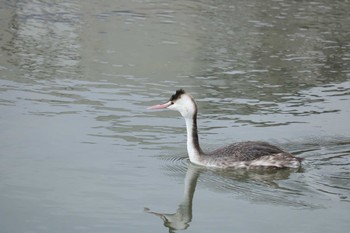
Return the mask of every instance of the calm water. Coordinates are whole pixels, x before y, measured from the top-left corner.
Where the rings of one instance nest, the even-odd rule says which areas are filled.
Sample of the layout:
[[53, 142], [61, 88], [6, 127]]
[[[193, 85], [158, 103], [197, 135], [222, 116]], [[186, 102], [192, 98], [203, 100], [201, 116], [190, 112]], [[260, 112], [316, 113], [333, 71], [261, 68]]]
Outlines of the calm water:
[[[134, 0], [104, 1], [12, 1], [0, 0], [0, 7], [0, 227], [2, 232], [170, 232], [182, 229], [191, 232], [345, 232], [350, 228], [350, 3], [346, 1], [289, 1], [285, 0], [263, 1], [216, 1], [212, 0], [190, 1]], [[191, 165], [186, 158], [184, 120], [175, 112], [146, 110], [147, 106], [164, 102], [180, 87], [192, 93], [199, 102], [200, 139], [204, 148], [213, 148], [236, 141], [249, 140], [264, 140], [278, 145], [305, 159], [304, 167], [297, 171], [276, 171], [210, 170]]]

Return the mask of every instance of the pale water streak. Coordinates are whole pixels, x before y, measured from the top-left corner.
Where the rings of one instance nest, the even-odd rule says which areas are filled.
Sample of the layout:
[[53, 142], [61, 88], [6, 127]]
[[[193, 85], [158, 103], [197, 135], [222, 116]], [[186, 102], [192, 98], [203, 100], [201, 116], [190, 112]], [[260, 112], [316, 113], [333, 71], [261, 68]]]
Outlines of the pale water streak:
[[[345, 232], [349, 229], [350, 191], [350, 137], [349, 130], [350, 108], [350, 20], [349, 16], [350, 6], [347, 1], [230, 1], [143, 0], [93, 1], [0, 1], [0, 232], [165, 232], [183, 229], [190, 232], [276, 232]], [[204, 169], [190, 164], [186, 152], [185, 123], [178, 113], [166, 111], [152, 112], [145, 109], [150, 105], [165, 102], [179, 87], [191, 92], [198, 102], [200, 139], [203, 147], [212, 149], [233, 142], [245, 140], [264, 140], [275, 144], [305, 159], [302, 168], [295, 170], [267, 171], [223, 170]]]

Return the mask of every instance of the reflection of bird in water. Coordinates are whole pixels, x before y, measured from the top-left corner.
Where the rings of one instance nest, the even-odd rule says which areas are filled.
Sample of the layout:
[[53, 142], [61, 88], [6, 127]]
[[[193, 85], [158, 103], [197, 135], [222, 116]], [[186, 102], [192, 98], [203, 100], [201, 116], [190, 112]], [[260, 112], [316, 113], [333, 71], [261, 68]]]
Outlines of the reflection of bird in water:
[[[295, 199], [291, 200], [286, 199], [284, 195], [279, 195], [275, 196], [277, 190], [282, 193], [284, 191], [288, 192], [289, 197], [294, 193], [299, 196], [301, 194], [296, 190], [282, 188], [274, 181], [287, 179], [292, 171], [293, 170], [258, 170], [250, 171], [238, 169], [238, 170], [231, 169], [219, 170], [216, 169], [212, 170], [205, 169], [202, 167], [189, 163], [187, 169], [184, 181], [184, 194], [181, 202], [178, 206], [176, 213], [170, 214], [151, 211], [149, 208], [144, 208], [145, 212], [152, 214], [159, 217], [163, 220], [165, 227], [169, 228], [169, 232], [173, 232], [176, 230], [184, 230], [188, 228], [193, 216], [192, 207], [193, 200], [198, 178], [200, 175], [204, 175], [203, 180], [209, 186], [213, 185], [216, 190], [220, 189], [232, 192], [254, 202], [267, 202], [283, 204], [290, 206], [307, 206], [307, 203], [295, 203]], [[260, 184], [265, 184], [268, 189], [273, 189], [268, 192], [264, 191]], [[254, 186], [255, 182], [258, 186]], [[257, 191], [257, 187], [261, 188]]]
[[186, 121], [187, 135], [187, 149], [190, 160], [192, 163], [209, 167], [225, 168], [229, 167], [240, 168], [265, 167], [282, 168], [290, 167], [295, 168], [300, 167], [302, 159], [295, 157], [289, 153], [284, 151], [277, 147], [264, 142], [258, 142], [252, 141], [236, 143], [232, 144], [209, 153], [204, 153], [200, 147], [197, 130], [197, 113], [198, 109], [195, 101], [191, 95], [180, 89], [173, 95], [167, 103], [153, 106], [148, 109], [160, 109], [165, 108], [179, 111]]

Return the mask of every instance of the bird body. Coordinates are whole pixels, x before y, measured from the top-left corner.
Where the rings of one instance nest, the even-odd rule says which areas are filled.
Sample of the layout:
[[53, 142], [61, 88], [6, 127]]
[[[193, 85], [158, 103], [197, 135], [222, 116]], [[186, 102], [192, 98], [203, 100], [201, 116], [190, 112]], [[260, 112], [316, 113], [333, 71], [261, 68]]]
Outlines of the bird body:
[[251, 141], [234, 143], [210, 152], [205, 153], [201, 148], [199, 142], [197, 126], [197, 117], [198, 107], [193, 97], [182, 89], [180, 89], [173, 95], [167, 103], [153, 106], [148, 109], [161, 109], [165, 108], [179, 111], [185, 120], [187, 133], [187, 149], [190, 160], [192, 163], [208, 167], [225, 168], [231, 167], [236, 168], [270, 167], [275, 168], [296, 168], [300, 166], [302, 159], [294, 156], [289, 153], [284, 151], [278, 147], [265, 142], [255, 141]]

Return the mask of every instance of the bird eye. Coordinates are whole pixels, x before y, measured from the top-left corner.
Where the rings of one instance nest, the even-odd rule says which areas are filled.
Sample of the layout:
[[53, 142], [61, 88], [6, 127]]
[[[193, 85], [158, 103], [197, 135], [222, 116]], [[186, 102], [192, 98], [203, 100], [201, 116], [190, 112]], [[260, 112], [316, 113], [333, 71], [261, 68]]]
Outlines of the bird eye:
[[175, 102], [171, 101], [171, 105], [175, 104], [173, 103]]

